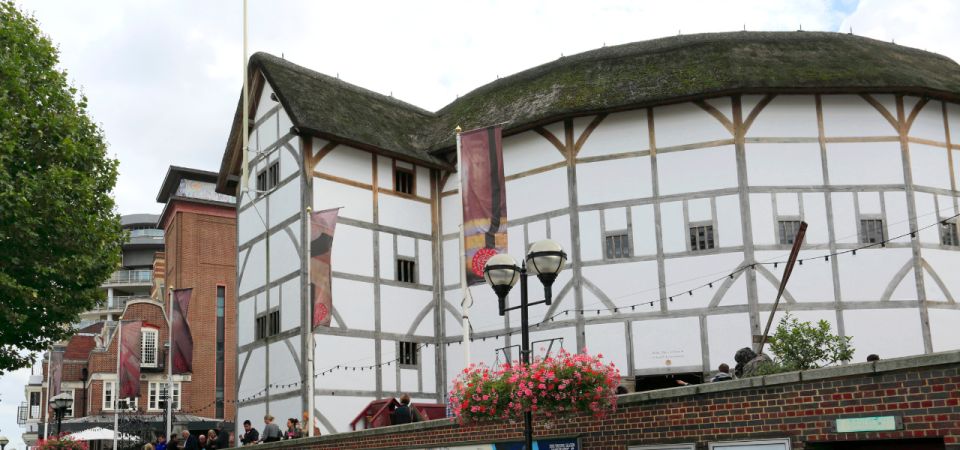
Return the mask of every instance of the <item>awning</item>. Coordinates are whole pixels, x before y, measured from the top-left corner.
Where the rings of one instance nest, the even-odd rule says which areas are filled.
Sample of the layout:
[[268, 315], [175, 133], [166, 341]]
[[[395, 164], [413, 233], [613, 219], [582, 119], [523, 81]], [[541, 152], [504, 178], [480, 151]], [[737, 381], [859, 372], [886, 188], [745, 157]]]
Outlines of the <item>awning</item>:
[[[234, 431], [234, 424], [219, 419], [209, 418], [187, 414], [173, 414], [173, 428], [177, 430], [185, 428], [191, 431], [206, 431], [210, 429], [216, 429], [220, 423], [224, 423], [223, 429], [227, 431]], [[63, 420], [61, 427], [62, 431], [74, 433], [97, 427], [113, 430], [114, 414], [99, 414]], [[164, 431], [165, 421], [165, 414], [122, 414], [120, 418], [120, 428], [121, 432], [125, 431], [125, 424], [132, 419], [140, 423], [145, 423], [157, 431]]]
[[[72, 433], [68, 436], [71, 440], [79, 441], [114, 440], [114, 430], [100, 427], [94, 427], [83, 431]], [[122, 432], [118, 434], [118, 439], [124, 441], [135, 441], [139, 439], [135, 436]]]

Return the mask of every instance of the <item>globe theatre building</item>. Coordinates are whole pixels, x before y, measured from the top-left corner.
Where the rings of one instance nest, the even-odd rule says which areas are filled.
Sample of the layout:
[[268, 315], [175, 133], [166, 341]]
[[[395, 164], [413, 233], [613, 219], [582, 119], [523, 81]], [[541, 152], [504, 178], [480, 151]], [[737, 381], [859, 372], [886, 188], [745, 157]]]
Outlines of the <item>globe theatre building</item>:
[[[810, 225], [781, 308], [805, 320], [827, 320], [838, 333], [853, 337], [857, 361], [874, 352], [888, 358], [960, 348], [960, 245], [957, 234], [960, 115], [960, 66], [940, 55], [848, 34], [809, 32], [736, 32], [672, 37], [598, 49], [560, 59], [490, 83], [433, 113], [260, 52], [250, 59], [250, 189], [238, 198], [238, 421], [269, 414], [297, 418], [306, 404], [304, 343], [315, 340], [316, 410], [323, 433], [348, 430], [350, 421], [371, 399], [408, 393], [417, 401], [441, 402], [453, 377], [463, 368], [458, 249], [459, 203], [454, 130], [503, 124], [510, 253], [520, 259], [531, 242], [548, 237], [563, 245], [570, 260], [554, 286], [554, 305], [531, 308], [535, 351], [587, 349], [617, 363], [625, 376], [710, 372], [760, 335], [777, 290], [793, 234], [801, 219]], [[333, 324], [309, 333], [305, 218], [308, 210], [342, 207], [333, 246]], [[477, 285], [473, 291], [471, 362], [496, 363], [498, 349], [519, 344], [519, 315], [499, 316], [492, 289]], [[236, 195], [241, 171], [241, 111], [238, 107], [222, 161], [217, 190]]]

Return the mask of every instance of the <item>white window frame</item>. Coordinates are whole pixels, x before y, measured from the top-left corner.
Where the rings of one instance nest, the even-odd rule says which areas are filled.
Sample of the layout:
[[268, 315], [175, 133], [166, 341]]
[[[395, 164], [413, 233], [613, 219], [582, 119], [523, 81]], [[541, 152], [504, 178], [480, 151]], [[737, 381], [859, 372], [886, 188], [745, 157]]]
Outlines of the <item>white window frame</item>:
[[779, 438], [777, 439], [749, 440], [739, 441], [712, 442], [708, 443], [708, 450], [720, 450], [731, 447], [755, 446], [777, 444], [782, 444], [784, 449], [785, 450], [791, 450], [791, 443], [789, 438]]
[[[25, 395], [28, 409], [27, 414], [27, 419], [30, 420], [36, 419], [40, 419], [43, 412], [43, 394], [41, 388], [36, 388], [32, 389], [28, 389]], [[33, 405], [30, 404], [31, 394], [38, 393], [40, 402], [37, 405], [36, 414], [33, 413]]]
[[[148, 411], [163, 411], [164, 409], [160, 407], [160, 395], [162, 391], [162, 386], [166, 384], [165, 380], [164, 381], [149, 382], [148, 387]], [[172, 395], [173, 411], [180, 411], [181, 391], [181, 382], [172, 382]]]
[[[115, 407], [116, 397], [116, 382], [112, 381], [103, 381], [102, 388], [101, 404], [102, 408], [101, 409], [105, 411], [113, 411]], [[109, 401], [108, 398], [108, 392], [109, 394]]]
[[61, 393], [68, 393], [71, 398], [70, 406], [64, 413], [63, 418], [73, 418], [74, 416], [75, 403], [73, 402], [75, 399], [75, 389], [63, 389]]
[[[141, 362], [140, 366], [143, 368], [158, 368], [159, 352], [159, 330], [151, 328], [141, 329]], [[153, 335], [153, 362], [148, 362], [146, 357], [147, 353], [147, 335]]]

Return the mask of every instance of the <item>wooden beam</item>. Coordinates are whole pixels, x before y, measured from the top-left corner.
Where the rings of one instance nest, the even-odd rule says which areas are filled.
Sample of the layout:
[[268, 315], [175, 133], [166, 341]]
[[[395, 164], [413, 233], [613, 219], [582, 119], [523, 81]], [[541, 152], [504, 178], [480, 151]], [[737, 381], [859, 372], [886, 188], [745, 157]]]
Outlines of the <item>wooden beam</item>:
[[373, 186], [369, 184], [364, 183], [337, 176], [316, 171], [313, 171], [313, 176], [319, 178], [359, 188], [368, 190], [373, 191]]
[[860, 94], [860, 96], [876, 109], [890, 124], [895, 130], [900, 131], [899, 121], [881, 104], [873, 97], [868, 94]]
[[925, 105], [929, 102], [929, 98], [921, 98], [913, 108], [906, 122], [905, 127], [905, 132], [909, 132], [915, 120], [919, 113]]
[[310, 159], [310, 163], [309, 170], [312, 172], [316, 165], [335, 148], [340, 144], [330, 141], [320, 149], [315, 156], [311, 157], [308, 155]]
[[591, 121], [587, 127], [581, 134], [577, 140], [574, 146], [573, 157], [577, 155], [588, 138], [591, 134], [603, 120], [607, 117], [606, 113], [598, 115]]
[[566, 146], [561, 142], [559, 140], [554, 134], [542, 127], [537, 127], [533, 130], [545, 138], [563, 155], [566, 160], [567, 157]]
[[713, 106], [703, 100], [695, 100], [693, 103], [708, 113], [720, 122], [732, 136], [736, 134], [736, 128], [731, 120]]
[[742, 125], [742, 131], [743, 135], [745, 135], [758, 115], [776, 96], [775, 94], [766, 94], [754, 107], [749, 114], [747, 118]]

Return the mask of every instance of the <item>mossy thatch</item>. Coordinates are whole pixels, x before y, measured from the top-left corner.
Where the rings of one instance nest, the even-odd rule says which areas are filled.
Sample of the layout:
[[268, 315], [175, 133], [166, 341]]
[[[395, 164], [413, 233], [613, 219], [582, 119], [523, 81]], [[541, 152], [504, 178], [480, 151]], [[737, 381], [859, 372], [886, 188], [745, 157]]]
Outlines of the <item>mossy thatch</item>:
[[[482, 86], [434, 113], [296, 65], [262, 52], [251, 57], [251, 68], [259, 68], [274, 88], [297, 128], [303, 132], [388, 151], [431, 165], [445, 164], [435, 156], [454, 147], [454, 128], [460, 124], [465, 130], [503, 122], [508, 133], [570, 117], [677, 102], [690, 99], [742, 93], [856, 93], [877, 92], [925, 95], [954, 100], [960, 98], [960, 65], [942, 55], [852, 35], [822, 32], [733, 32], [678, 36], [601, 48], [556, 60]], [[221, 181], [229, 170], [227, 153], [221, 172]]]

